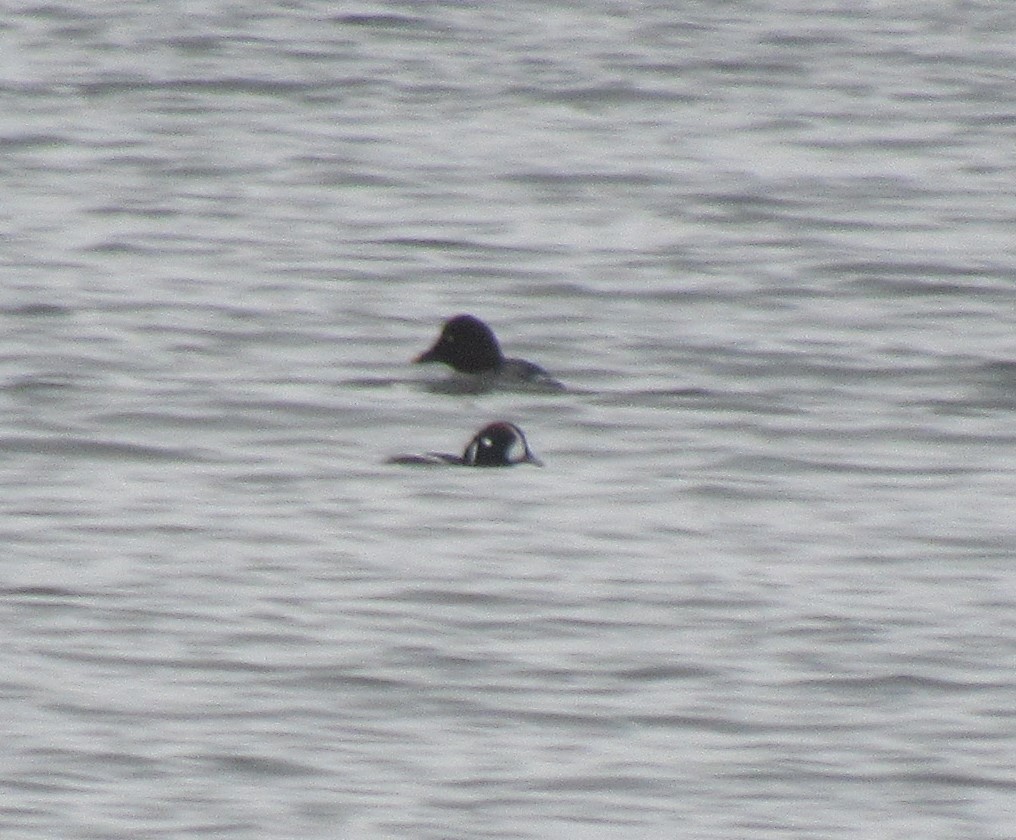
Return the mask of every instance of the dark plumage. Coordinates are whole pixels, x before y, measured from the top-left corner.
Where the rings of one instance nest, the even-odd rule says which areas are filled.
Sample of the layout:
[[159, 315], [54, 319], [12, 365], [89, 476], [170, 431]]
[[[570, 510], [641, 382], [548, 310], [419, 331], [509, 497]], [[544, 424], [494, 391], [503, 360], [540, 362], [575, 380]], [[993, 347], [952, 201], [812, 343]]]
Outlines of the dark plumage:
[[542, 390], [563, 390], [563, 386], [538, 365], [522, 359], [506, 358], [494, 333], [486, 323], [472, 315], [462, 314], [449, 319], [444, 325], [438, 339], [430, 348], [415, 359], [415, 363], [439, 362], [448, 365], [456, 372], [477, 378], [477, 384], [489, 387], [518, 387]]
[[406, 465], [455, 465], [477, 467], [502, 467], [525, 463], [542, 466], [542, 462], [532, 452], [521, 429], [514, 424], [502, 421], [487, 425], [476, 434], [469, 443], [461, 456], [443, 453], [429, 453], [422, 455], [399, 455], [388, 459], [387, 463]]
[[503, 365], [505, 360], [498, 341], [489, 326], [479, 319], [470, 315], [457, 315], [446, 322], [439, 337], [433, 346], [415, 359], [415, 363], [441, 362], [462, 373], [477, 374], [496, 370]]

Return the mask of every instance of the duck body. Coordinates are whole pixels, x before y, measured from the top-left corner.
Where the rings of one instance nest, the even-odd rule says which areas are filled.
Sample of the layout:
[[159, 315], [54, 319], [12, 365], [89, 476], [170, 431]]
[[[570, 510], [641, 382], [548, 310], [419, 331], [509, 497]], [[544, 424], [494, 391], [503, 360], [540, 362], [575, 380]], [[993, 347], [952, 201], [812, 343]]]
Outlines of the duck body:
[[388, 459], [387, 463], [401, 465], [432, 466], [449, 465], [475, 467], [503, 467], [526, 463], [542, 466], [542, 462], [532, 452], [521, 429], [514, 424], [501, 421], [484, 426], [469, 442], [461, 456], [444, 453], [435, 453], [400, 455]]
[[439, 362], [449, 366], [470, 385], [478, 390], [518, 388], [532, 390], [560, 391], [565, 387], [538, 365], [527, 360], [505, 357], [494, 333], [486, 323], [472, 315], [462, 314], [447, 320], [435, 344], [415, 359], [415, 363]]

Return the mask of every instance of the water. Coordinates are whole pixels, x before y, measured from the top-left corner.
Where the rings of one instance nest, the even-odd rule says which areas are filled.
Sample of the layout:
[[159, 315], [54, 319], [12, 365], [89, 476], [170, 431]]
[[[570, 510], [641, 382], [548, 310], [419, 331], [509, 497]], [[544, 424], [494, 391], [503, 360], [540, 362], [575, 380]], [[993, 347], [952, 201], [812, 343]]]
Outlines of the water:
[[[0, 30], [0, 182], [3, 186], [0, 303], [0, 626], [2, 630], [0, 828], [5, 838], [881, 838], [1009, 838], [1014, 823], [1016, 662], [1016, 292], [1014, 288], [1016, 12], [1009, 3], [402, 4], [57, 3], [12, 6]], [[443, 318], [463, 310], [490, 320], [510, 353], [538, 361], [570, 386], [566, 394], [447, 395], [407, 361], [431, 343]], [[399, 469], [382, 462], [398, 451], [459, 449], [482, 423], [501, 417], [521, 424], [546, 467], [496, 471]]]

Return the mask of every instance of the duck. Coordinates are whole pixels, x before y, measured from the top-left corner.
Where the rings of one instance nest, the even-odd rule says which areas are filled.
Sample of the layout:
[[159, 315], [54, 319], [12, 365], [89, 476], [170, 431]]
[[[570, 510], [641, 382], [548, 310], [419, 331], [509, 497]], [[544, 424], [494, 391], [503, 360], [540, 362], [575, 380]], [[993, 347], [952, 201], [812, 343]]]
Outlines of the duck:
[[390, 464], [432, 466], [448, 465], [474, 467], [506, 467], [526, 463], [543, 467], [543, 462], [532, 452], [522, 430], [515, 424], [503, 421], [489, 423], [480, 429], [469, 442], [461, 455], [438, 453], [395, 455], [385, 462]]
[[432, 346], [413, 360], [415, 364], [439, 362], [448, 365], [470, 385], [479, 390], [510, 389], [561, 391], [565, 387], [540, 366], [527, 360], [505, 357], [493, 330], [483, 321], [474, 315], [461, 314], [448, 319], [444, 324], [438, 338]]

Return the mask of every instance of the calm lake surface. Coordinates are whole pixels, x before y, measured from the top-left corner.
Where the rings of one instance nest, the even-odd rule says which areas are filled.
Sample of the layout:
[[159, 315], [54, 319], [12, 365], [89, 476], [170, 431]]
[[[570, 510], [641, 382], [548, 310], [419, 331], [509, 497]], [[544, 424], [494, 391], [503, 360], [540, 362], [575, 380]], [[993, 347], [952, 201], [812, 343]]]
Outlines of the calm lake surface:
[[[53, 2], [11, 4], [0, 21], [0, 665], [0, 833], [5, 839], [362, 838], [366, 840], [1011, 839], [1016, 817], [1016, 7], [1010, 2], [873, 2], [209, 3]], [[409, 364], [459, 311], [489, 320], [509, 354], [535, 360], [568, 385], [564, 393], [448, 393], [443, 372]], [[399, 452], [460, 450], [479, 426], [499, 418], [520, 424], [545, 468], [413, 469], [383, 463]]]

